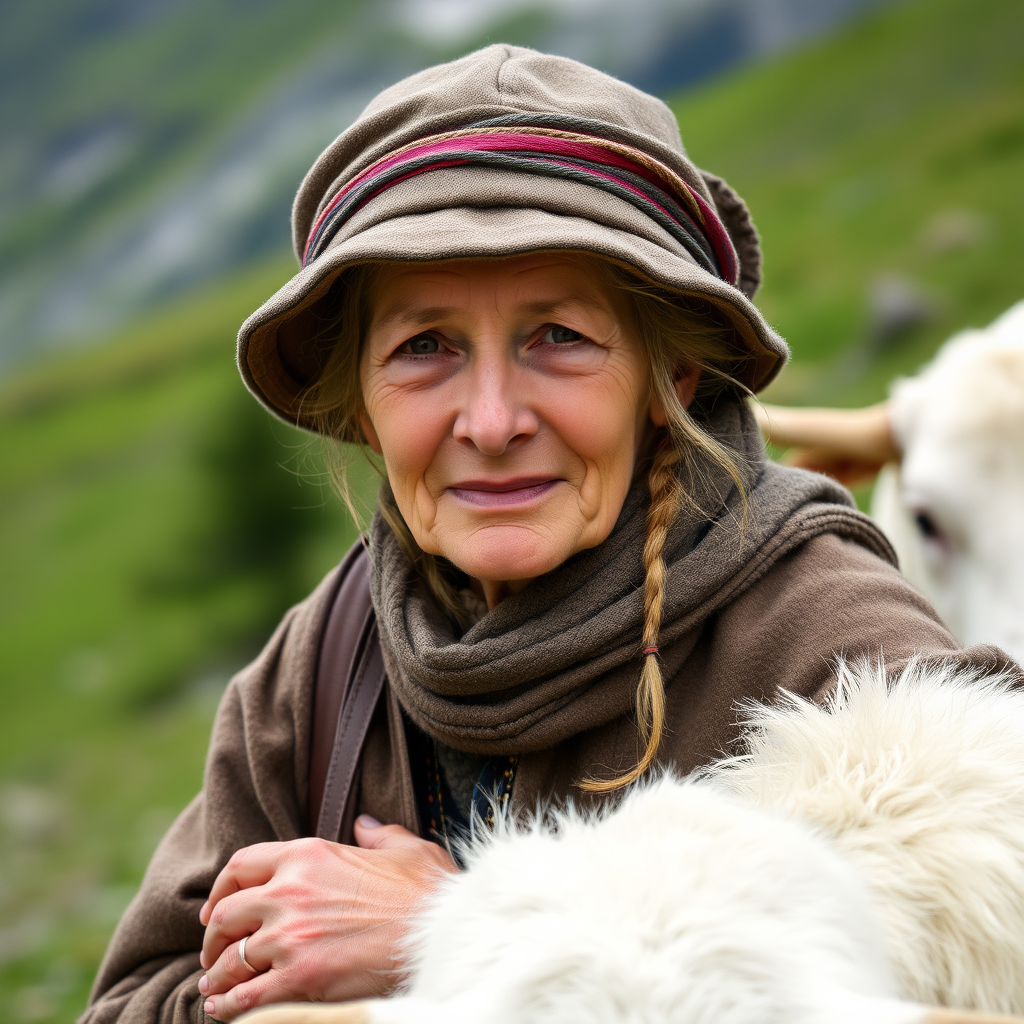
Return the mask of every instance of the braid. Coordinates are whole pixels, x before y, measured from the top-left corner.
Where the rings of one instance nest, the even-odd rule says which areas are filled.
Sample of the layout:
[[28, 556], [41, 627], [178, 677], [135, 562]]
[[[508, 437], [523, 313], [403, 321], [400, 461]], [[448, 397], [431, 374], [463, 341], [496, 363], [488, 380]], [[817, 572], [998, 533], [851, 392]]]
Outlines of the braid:
[[645, 574], [642, 644], [645, 652], [637, 692], [636, 708], [640, 734], [646, 746], [637, 764], [622, 776], [609, 780], [586, 780], [581, 784], [584, 789], [594, 792], [607, 792], [629, 784], [644, 774], [654, 761], [664, 729], [665, 713], [665, 690], [657, 654], [658, 639], [661, 625], [665, 578], [664, 548], [668, 533], [683, 498], [676, 469], [681, 459], [679, 448], [667, 433], [656, 449], [648, 478], [651, 501], [647, 517], [647, 532], [643, 554]]
[[[665, 692], [657, 651], [661, 623], [666, 573], [663, 552], [669, 530], [681, 508], [697, 516], [708, 516], [698, 497], [709, 471], [723, 472], [736, 486], [742, 505], [741, 532], [747, 515], [747, 496], [737, 451], [700, 425], [720, 394], [739, 395], [746, 390], [739, 382], [751, 357], [732, 313], [716, 299], [687, 295], [654, 283], [630, 268], [581, 253], [579, 258], [611, 287], [629, 299], [636, 331], [649, 367], [652, 395], [657, 395], [669, 421], [654, 450], [647, 479], [651, 497], [643, 556], [645, 579], [641, 669], [636, 698], [637, 723], [644, 748], [635, 767], [616, 779], [581, 781], [582, 788], [595, 792], [612, 792], [640, 778], [654, 763], [665, 726]], [[364, 411], [359, 370], [377, 267], [364, 264], [346, 271], [332, 286], [313, 345], [324, 366], [303, 394], [302, 416], [329, 440], [328, 453], [343, 500], [359, 521], [346, 478], [345, 441], [363, 446], [360, 414]], [[452, 620], [466, 627], [466, 612], [442, 560], [421, 550], [400, 512], [385, 478], [377, 505], [431, 594]], [[677, 389], [677, 371], [682, 365], [701, 369], [692, 408], [681, 402]]]

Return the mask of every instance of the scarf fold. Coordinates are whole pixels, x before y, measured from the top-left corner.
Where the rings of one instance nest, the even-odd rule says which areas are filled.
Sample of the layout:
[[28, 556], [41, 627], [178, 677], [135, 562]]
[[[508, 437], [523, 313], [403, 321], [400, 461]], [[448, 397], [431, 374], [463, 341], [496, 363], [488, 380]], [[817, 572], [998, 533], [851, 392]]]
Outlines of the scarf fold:
[[[600, 546], [579, 553], [507, 598], [461, 636], [431, 596], [378, 512], [370, 529], [371, 589], [388, 676], [397, 698], [414, 722], [433, 737], [458, 749], [493, 756], [541, 750], [633, 711], [641, 664], [644, 573], [642, 559], [649, 496], [645, 474], [641, 472], [630, 491], [612, 533]], [[780, 558], [814, 536], [830, 531], [854, 539], [887, 560], [896, 561], [889, 544], [871, 520], [853, 508], [849, 493], [826, 477], [766, 462], [759, 431], [745, 402], [720, 401], [705, 429], [738, 454], [747, 503], [724, 471], [715, 468], [702, 475], [697, 499], [704, 512], [684, 508], [676, 518], [665, 547], [666, 583], [659, 645], [666, 683], [673, 686], [697, 637], [697, 626], [763, 576]]]

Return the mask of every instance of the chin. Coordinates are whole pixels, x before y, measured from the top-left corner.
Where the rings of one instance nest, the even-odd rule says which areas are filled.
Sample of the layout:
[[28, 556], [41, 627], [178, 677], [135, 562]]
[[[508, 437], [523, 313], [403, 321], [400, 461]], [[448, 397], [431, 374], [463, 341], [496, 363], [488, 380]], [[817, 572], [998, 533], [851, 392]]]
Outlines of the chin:
[[494, 526], [477, 531], [471, 536], [447, 545], [442, 553], [459, 568], [471, 576], [481, 580], [498, 581], [528, 580], [551, 571], [574, 553], [572, 538], [557, 538], [541, 535], [527, 528], [519, 526]]

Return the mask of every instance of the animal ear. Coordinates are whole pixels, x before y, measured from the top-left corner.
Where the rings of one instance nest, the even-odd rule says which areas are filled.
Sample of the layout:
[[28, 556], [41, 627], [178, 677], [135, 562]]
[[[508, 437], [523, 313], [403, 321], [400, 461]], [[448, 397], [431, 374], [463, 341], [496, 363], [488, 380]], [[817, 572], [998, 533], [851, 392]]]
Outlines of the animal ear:
[[1024, 1024], [1024, 1017], [988, 1013], [980, 1011], [960, 1010], [934, 1007], [936, 1008], [926, 1008], [919, 1024]]

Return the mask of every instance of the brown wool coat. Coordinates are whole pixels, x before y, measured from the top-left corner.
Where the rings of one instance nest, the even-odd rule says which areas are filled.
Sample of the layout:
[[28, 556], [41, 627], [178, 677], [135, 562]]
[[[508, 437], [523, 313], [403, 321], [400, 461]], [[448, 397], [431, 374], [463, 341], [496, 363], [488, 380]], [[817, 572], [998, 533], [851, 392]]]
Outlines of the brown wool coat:
[[[696, 218], [684, 217], [707, 243], [720, 228], [730, 236], [739, 260], [739, 273], [707, 270], [684, 240], [626, 191], [538, 171], [537, 163], [443, 165], [395, 180], [337, 220], [324, 247], [242, 326], [238, 362], [249, 389], [276, 415], [305, 426], [307, 388], [323, 369], [322, 329], [333, 314], [339, 274], [366, 262], [468, 258], [563, 250], [595, 254], [627, 266], [672, 295], [702, 297], [729, 319], [746, 358], [730, 372], [753, 391], [767, 384], [784, 362], [787, 348], [750, 301], [761, 274], [757, 234], [738, 195], [688, 160], [672, 113], [657, 99], [574, 61], [499, 44], [413, 76], [385, 91], [315, 162], [295, 201], [293, 225], [300, 255], [314, 222], [364, 170], [408, 143], [453, 132], [466, 141], [482, 119], [520, 125], [631, 154]], [[885, 559], [885, 538], [819, 477], [763, 466], [760, 436], [742, 404], [727, 399], [690, 412], [738, 457], [744, 486], [732, 489], [732, 476], [696, 475], [704, 493], [686, 492], [715, 515], [678, 518], [666, 546], [665, 616], [659, 637], [667, 685], [667, 731], [659, 753], [662, 763], [684, 774], [729, 749], [737, 736], [736, 701], [773, 698], [780, 687], [818, 700], [830, 691], [834, 657], [878, 659], [895, 669], [912, 655], [954, 658], [985, 673], [1007, 666], [999, 651], [985, 647], [962, 651], [926, 603]], [[549, 799], [584, 798], [576, 783], [584, 777], [619, 774], [637, 761], [637, 731], [632, 718], [641, 631], [646, 494], [638, 482], [615, 535], [501, 606], [455, 640], [381, 536], [373, 581], [385, 665], [392, 675], [374, 715], [361, 763], [357, 811], [419, 830], [397, 692], [412, 719], [458, 749], [520, 754], [512, 798], [512, 812], [530, 812]], [[201, 1022], [199, 911], [219, 871], [238, 848], [310, 835], [309, 784], [313, 689], [319, 644], [336, 587], [333, 573], [309, 599], [290, 611], [260, 656], [231, 681], [216, 718], [202, 792], [182, 813], [155, 853], [142, 887], [114, 934], [83, 1022], [137, 1024]], [[747, 543], [736, 525], [744, 519], [749, 496]]]
[[[204, 936], [197, 915], [214, 879], [234, 850], [259, 842], [290, 840], [310, 834], [308, 799], [312, 696], [318, 644], [336, 585], [333, 572], [307, 600], [290, 610], [260, 656], [230, 682], [216, 718], [202, 792], [184, 810], [158, 848], [139, 892], [118, 926], [102, 966], [83, 1023], [180, 1024], [205, 1020], [197, 984], [202, 973], [197, 956]], [[682, 668], [668, 685], [668, 729], [660, 759], [683, 774], [730, 748], [737, 735], [735, 703], [746, 698], [771, 699], [779, 686], [819, 700], [831, 690], [833, 657], [884, 659], [894, 669], [911, 656], [951, 658], [987, 673], [1007, 666], [1006, 658], [991, 646], [961, 650], [929, 605], [885, 560], [853, 541], [825, 532], [789, 553], [748, 589], [677, 641], [689, 649]], [[628, 716], [520, 759], [513, 797], [513, 810], [529, 812], [542, 800], [583, 796], [573, 783], [590, 773], [627, 768], [637, 756], [636, 731]], [[394, 695], [386, 689], [371, 726], [362, 766], [358, 810], [418, 832], [405, 740]]]

